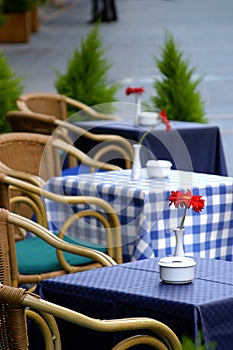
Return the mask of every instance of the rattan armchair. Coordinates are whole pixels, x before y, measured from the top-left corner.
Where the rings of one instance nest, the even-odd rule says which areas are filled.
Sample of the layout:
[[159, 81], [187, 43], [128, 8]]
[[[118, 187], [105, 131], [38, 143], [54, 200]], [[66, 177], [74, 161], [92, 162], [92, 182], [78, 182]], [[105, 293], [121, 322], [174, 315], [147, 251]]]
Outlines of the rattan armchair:
[[120, 118], [99, 112], [89, 106], [79, 101], [60, 94], [53, 93], [37, 92], [32, 93], [25, 93], [18, 97], [17, 101], [17, 105], [19, 109], [23, 111], [40, 113], [54, 116], [62, 120], [66, 120], [68, 117], [68, 106], [72, 106], [77, 112], [82, 110], [82, 115], [86, 115], [90, 118], [98, 119], [103, 120], [119, 120]]
[[[8, 209], [29, 219], [35, 214], [38, 223], [46, 229], [48, 228], [47, 216], [44, 204], [44, 199], [65, 203], [69, 210], [71, 204], [79, 204], [80, 210], [77, 214], [72, 211], [71, 215], [61, 228], [57, 228], [55, 233], [58, 238], [87, 248], [94, 249], [106, 254], [110, 257], [117, 263], [122, 263], [122, 253], [121, 232], [119, 220], [117, 215], [109, 204], [100, 198], [92, 196], [65, 196], [50, 192], [43, 189], [44, 181], [53, 175], [55, 160], [53, 147], [46, 152], [45, 147], [45, 142], [51, 137], [44, 135], [35, 134], [25, 135], [22, 133], [12, 133], [0, 135], [0, 171], [2, 172], [0, 176], [1, 187], [0, 200], [0, 207]], [[16, 275], [16, 279], [17, 283], [37, 283], [43, 278], [47, 278], [56, 275], [89, 269], [101, 266], [91, 260], [79, 262], [79, 266], [72, 268], [78, 263], [67, 264], [62, 253], [58, 250], [56, 254], [59, 260], [59, 265], [56, 265], [56, 270], [47, 271], [47, 264], [46, 259], [51, 257], [50, 251], [46, 253], [48, 246], [40, 243], [42, 242], [37, 236], [25, 240], [25, 232], [34, 233], [27, 227], [22, 227], [24, 231], [16, 232], [21, 234], [20, 241], [16, 243], [22, 253], [21, 255], [22, 263], [18, 263], [20, 275]], [[97, 223], [100, 223], [105, 233], [105, 240], [104, 245], [93, 242], [87, 242], [78, 238], [78, 231], [75, 231], [75, 238], [68, 237], [66, 234], [67, 230], [77, 220], [84, 218], [84, 217], [93, 218], [95, 224], [88, 227], [89, 231], [93, 232], [93, 235], [98, 235]], [[32, 252], [30, 259], [37, 257], [34, 264], [26, 258], [26, 251]], [[52, 140], [53, 146], [63, 144], [61, 140]], [[64, 150], [67, 151], [73, 147], [64, 143]], [[93, 165], [93, 161], [87, 158], [88, 165]], [[39, 248], [42, 245], [41, 251], [46, 255], [42, 258]], [[78, 150], [74, 149], [74, 155]], [[42, 161], [44, 155], [46, 160]], [[44, 266], [40, 266], [43, 261]], [[115, 169], [119, 168], [111, 166]]]
[[69, 121], [64, 121], [54, 116], [31, 112], [23, 111], [10, 111], [5, 115], [11, 126], [13, 132], [27, 132], [44, 134], [48, 135], [52, 135], [57, 138], [60, 138], [71, 144], [76, 143], [81, 143], [85, 142], [89, 144], [93, 142], [93, 147], [88, 154], [95, 160], [107, 159], [110, 164], [111, 162], [111, 157], [114, 156], [114, 159], [118, 157], [124, 160], [125, 168], [131, 168], [134, 154], [133, 147], [129, 141], [119, 135], [95, 134], [80, 127]]
[[[62, 175], [62, 163], [67, 154], [73, 157], [70, 161], [75, 160], [75, 164], [71, 164], [71, 166], [76, 164], [77, 160], [81, 166], [89, 167], [92, 169], [119, 170], [119, 167], [109, 164], [96, 161], [86, 155], [82, 152], [71, 146], [58, 138], [51, 137], [44, 135], [29, 133], [8, 133], [0, 135], [0, 171], [18, 179], [24, 180], [38, 187], [38, 188], [32, 188], [31, 191], [27, 191], [27, 199], [24, 200], [25, 204], [21, 204], [24, 216], [31, 218], [34, 212], [31, 207], [36, 205], [37, 209], [42, 217], [40, 223], [44, 225], [44, 223], [47, 219], [45, 213], [44, 205], [39, 198], [41, 191], [40, 189], [49, 178]], [[11, 190], [12, 201], [14, 201], [15, 191]], [[30, 203], [35, 202], [31, 205], [27, 205], [29, 195], [30, 197]], [[84, 198], [77, 198], [83, 203]], [[67, 201], [64, 197], [62, 200]], [[18, 213], [22, 213], [22, 211], [18, 211]]]
[[[179, 340], [173, 331], [163, 323], [150, 318], [142, 318], [144, 317], [107, 320], [95, 319], [75, 311], [60, 306], [42, 299], [36, 295], [28, 292], [24, 289], [20, 288], [15, 288], [0, 284], [0, 301], [1, 305], [0, 314], [0, 330], [1, 334], [0, 341], [0, 348], [6, 350], [28, 350], [28, 342], [26, 322], [26, 315], [37, 321], [41, 328], [43, 336], [46, 346], [46, 350], [53, 350], [51, 349], [61, 350], [61, 345], [59, 335], [54, 316], [65, 320], [86, 328], [103, 333], [103, 345], [104, 343], [104, 333], [115, 332], [130, 331], [143, 332], [140, 334], [131, 336], [121, 341], [112, 348], [112, 350], [124, 350], [129, 349], [136, 345], [140, 345], [149, 346], [154, 349], [161, 350], [182, 350], [182, 346]], [[151, 335], [143, 334], [147, 331], [151, 332]], [[95, 348], [95, 343], [92, 347]]]
[[[121, 232], [119, 218], [109, 203], [100, 198], [92, 196], [66, 196], [50, 192], [42, 188], [27, 181], [22, 180], [18, 178], [10, 176], [2, 172], [0, 175], [0, 207], [13, 210], [19, 214], [30, 219], [32, 218], [32, 213], [34, 213], [38, 223], [48, 229], [47, 215], [44, 205], [44, 199], [57, 202], [64, 203], [68, 206], [75, 204], [75, 205], [80, 204], [80, 211], [76, 213], [71, 211], [72, 215], [68, 217], [61, 227], [57, 228], [59, 238], [63, 238], [70, 226], [77, 220], [86, 217], [92, 217], [99, 221], [100, 221], [106, 232], [106, 245], [107, 253], [118, 263], [122, 263]], [[27, 205], [31, 211], [24, 211], [25, 207], [20, 207], [20, 203]], [[90, 226], [90, 229], [94, 231], [95, 227]]]
[[[26, 218], [11, 212], [4, 208], [0, 208], [0, 281], [5, 284], [17, 287], [21, 284], [36, 284], [43, 279], [89, 269], [95, 267], [99, 267], [116, 265], [116, 263], [111, 257], [100, 250], [95, 249], [95, 245], [92, 245], [92, 248], [78, 243], [78, 241], [70, 239], [62, 239], [42, 226]], [[14, 226], [22, 228], [32, 233], [34, 237], [21, 241], [16, 242], [14, 238], [14, 233], [12, 229]], [[5, 281], [5, 270], [8, 271], [9, 278]], [[1, 184], [0, 188], [2, 196], [4, 190]]]

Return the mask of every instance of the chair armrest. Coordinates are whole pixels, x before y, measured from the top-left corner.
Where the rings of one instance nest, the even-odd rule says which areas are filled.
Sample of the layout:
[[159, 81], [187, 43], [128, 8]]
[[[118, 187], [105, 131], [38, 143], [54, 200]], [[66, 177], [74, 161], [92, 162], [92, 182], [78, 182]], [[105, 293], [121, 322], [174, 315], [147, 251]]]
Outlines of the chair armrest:
[[121, 151], [118, 147], [119, 152], [124, 154], [123, 155], [130, 161], [132, 161], [134, 156], [134, 152], [133, 148], [131, 144], [128, 140], [123, 137], [118, 135], [100, 134], [96, 134], [89, 132], [89, 131], [82, 128], [69, 122], [60, 120], [61, 119], [57, 119], [56, 118], [55, 123], [58, 127], [66, 128], [65, 129], [70, 131], [80, 136], [83, 136], [97, 142], [103, 142], [108, 141], [112, 143], [116, 143], [116, 146], [121, 147]]
[[[95, 250], [90, 248], [79, 246], [74, 244], [68, 243], [64, 241], [42, 226], [32, 221], [17, 214], [9, 212], [8, 219], [8, 223], [12, 224], [18, 227], [21, 227], [26, 230], [31, 232], [42, 239], [55, 248], [66, 252], [83, 256], [87, 257], [97, 262], [102, 266], [109, 266], [116, 265], [116, 262], [109, 256], [104, 253]], [[78, 269], [72, 266], [67, 263], [67, 267], [69, 265], [69, 269], [68, 272], [74, 272]]]
[[[154, 319], [146, 317], [136, 317], [117, 319], [103, 320], [90, 317], [83, 314], [42, 299], [36, 294], [31, 293], [22, 288], [15, 288], [1, 284], [0, 285], [0, 302], [8, 304], [10, 308], [16, 308], [24, 306], [24, 307], [32, 309], [40, 313], [48, 313], [53, 315], [53, 316], [67, 321], [86, 328], [92, 329], [99, 332], [115, 332], [138, 331], [144, 331], [146, 330], [151, 332], [151, 336], [144, 335], [134, 336], [124, 340], [114, 347], [113, 350], [127, 349], [131, 346], [126, 346], [127, 344], [132, 346], [134, 344], [148, 344], [157, 349], [161, 349], [182, 350], [183, 348], [176, 334], [165, 324]], [[151, 339], [157, 338], [156, 341]]]
[[115, 170], [121, 170], [121, 168], [115, 165], [110, 164], [101, 162], [97, 160], [95, 160], [76, 148], [68, 144], [60, 139], [55, 138], [51, 139], [52, 145], [55, 147], [64, 151], [68, 154], [71, 155], [84, 165], [88, 166], [92, 168], [108, 170], [108, 171]]

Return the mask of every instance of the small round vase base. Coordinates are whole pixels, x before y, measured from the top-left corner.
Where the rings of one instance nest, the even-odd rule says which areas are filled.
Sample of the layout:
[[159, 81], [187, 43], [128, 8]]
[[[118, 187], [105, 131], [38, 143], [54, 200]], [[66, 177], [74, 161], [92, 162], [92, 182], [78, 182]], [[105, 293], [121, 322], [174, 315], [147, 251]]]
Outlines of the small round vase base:
[[160, 267], [160, 278], [164, 283], [169, 284], [187, 284], [192, 282], [194, 278], [195, 267], [196, 263], [193, 258], [187, 257], [172, 256], [170, 257], [165, 257], [160, 259], [158, 263]]

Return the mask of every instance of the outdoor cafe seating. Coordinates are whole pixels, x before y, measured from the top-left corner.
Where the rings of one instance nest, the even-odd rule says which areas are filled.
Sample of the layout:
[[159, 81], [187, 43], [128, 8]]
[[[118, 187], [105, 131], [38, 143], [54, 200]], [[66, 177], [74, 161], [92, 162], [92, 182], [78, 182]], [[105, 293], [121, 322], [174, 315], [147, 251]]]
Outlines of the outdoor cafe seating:
[[[202, 323], [208, 290], [207, 285], [214, 289], [220, 276], [213, 279], [214, 274], [220, 267], [226, 271], [230, 269], [233, 256], [232, 245], [232, 226], [233, 180], [226, 176], [197, 172], [172, 169], [169, 177], [148, 179], [145, 167], [140, 170], [140, 181], [131, 180], [131, 169], [121, 169], [115, 165], [106, 164], [105, 172], [94, 172], [83, 174], [61, 176], [54, 172], [49, 174], [47, 170], [52, 170], [51, 166], [43, 167], [47, 162], [40, 164], [40, 169], [27, 176], [27, 180], [31, 179], [31, 187], [26, 188], [23, 177], [23, 163], [17, 170], [7, 157], [0, 166], [2, 172], [1, 179], [5, 186], [14, 186], [27, 194], [33, 189], [34, 193], [45, 197], [44, 204], [48, 228], [53, 231], [63, 231], [63, 223], [71, 214], [79, 215], [81, 208], [82, 210], [86, 203], [74, 200], [93, 196], [104, 203], [98, 210], [105, 215], [111, 213], [108, 218], [112, 224], [113, 239], [110, 244], [112, 248], [121, 247], [120, 257], [107, 252], [118, 265], [104, 268], [102, 273], [89, 271], [58, 277], [43, 281], [38, 285], [36, 292], [52, 302], [71, 308], [70, 301], [74, 306], [83, 305], [83, 313], [96, 318], [103, 309], [110, 312], [103, 316], [107, 319], [139, 316], [144, 313], [149, 317], [156, 318], [151, 305], [157, 308], [157, 297], [162, 308], [157, 310], [160, 322], [167, 324], [181, 337], [183, 332], [196, 342], [198, 332], [203, 329], [206, 342], [214, 340], [221, 344], [219, 336], [207, 336], [209, 324]], [[178, 211], [170, 207], [168, 199], [170, 191], [185, 187], [192, 189], [193, 193], [205, 197], [206, 205], [200, 216], [191, 211], [187, 213], [184, 241], [185, 253], [197, 260], [197, 268], [194, 282], [180, 286], [167, 286], [159, 280], [158, 265], [158, 257], [172, 255], [174, 250], [175, 240], [173, 229], [178, 224]], [[96, 222], [96, 218], [87, 221], [83, 218], [67, 229], [66, 234], [72, 239], [80, 239], [106, 245], [106, 236], [102, 235], [103, 227]], [[192, 294], [192, 307], [185, 304], [185, 297], [181, 300], [173, 300], [168, 293], [179, 293], [179, 288], [185, 288], [185, 295]], [[58, 322], [67, 349], [72, 349], [68, 339], [69, 329], [63, 321]], [[61, 145], [64, 153], [70, 148], [65, 141], [55, 139], [52, 145], [59, 149]], [[95, 294], [96, 287], [97, 298], [91, 300], [97, 308], [85, 309], [89, 296]], [[188, 322], [182, 332], [177, 326], [180, 315]], [[105, 271], [113, 271], [117, 285], [112, 282], [110, 288], [107, 282], [111, 280]], [[221, 292], [217, 301], [214, 294], [213, 301], [225, 305], [225, 294]], [[196, 289], [203, 288], [203, 299], [196, 299]], [[135, 307], [133, 300], [140, 305], [139, 314], [134, 314]], [[69, 291], [75, 290], [76, 300], [70, 294], [62, 291], [65, 289]], [[74, 147], [72, 156], [84, 154]], [[39, 184], [34, 183], [41, 174], [45, 174]], [[107, 345], [116, 342], [115, 331], [113, 337]], [[148, 298], [152, 298], [148, 314], [147, 309]], [[92, 160], [87, 158], [87, 165], [93, 165]], [[226, 345], [231, 341], [224, 334]], [[82, 333], [91, 339], [92, 333]], [[45, 140], [49, 136], [37, 135]], [[163, 315], [166, 308], [169, 317]], [[224, 276], [221, 283], [225, 285], [226, 281]], [[55, 204], [54, 200], [56, 196], [60, 198]], [[87, 298], [84, 303], [81, 294]], [[19, 138], [25, 133], [17, 133]], [[113, 235], [118, 231], [118, 239]], [[211, 308], [208, 308], [208, 319], [210, 314]], [[159, 293], [152, 296], [153, 290]], [[145, 299], [146, 307], [141, 301]], [[95, 281], [93, 286], [89, 281]], [[225, 307], [224, 314], [229, 309]], [[97, 204], [93, 202], [95, 210]], [[76, 285], [80, 288], [80, 295]], [[92, 310], [97, 313], [92, 315]], [[85, 160], [84, 155], [81, 162]]]
[[[30, 220], [20, 216], [5, 209], [0, 208], [0, 229], [1, 233], [0, 256], [1, 265], [0, 274], [0, 305], [0, 345], [1, 349], [18, 350], [28, 350], [30, 344], [30, 348], [37, 349], [32, 344], [30, 338], [30, 329], [34, 326], [39, 327], [41, 332], [36, 342], [41, 348], [59, 350], [64, 349], [61, 339], [60, 331], [57, 325], [56, 318], [65, 320], [84, 329], [91, 329], [100, 334], [104, 346], [109, 333], [119, 334], [122, 338], [112, 346], [112, 350], [119, 350], [128, 349], [135, 345], [141, 344], [152, 348], [164, 350], [182, 350], [181, 343], [175, 334], [169, 327], [155, 319], [142, 317], [113, 319], [107, 320], [91, 317], [82, 313], [77, 310], [64, 308], [59, 305], [43, 300], [36, 295], [29, 292], [24, 288], [16, 288], [17, 284], [16, 278], [17, 274], [14, 258], [15, 254], [12, 254], [12, 248], [14, 240], [10, 227], [16, 225], [30, 230], [41, 237], [47, 236], [48, 240], [53, 241], [53, 245], [60, 249], [64, 248], [73, 252], [82, 252], [76, 247], [71, 248], [70, 244], [64, 242], [58, 238], [52, 237], [47, 230], [41, 228]], [[97, 260], [102, 262], [103, 266], [109, 266], [114, 263], [109, 257], [102, 254], [96, 253]], [[150, 333], [145, 334], [146, 330]]]

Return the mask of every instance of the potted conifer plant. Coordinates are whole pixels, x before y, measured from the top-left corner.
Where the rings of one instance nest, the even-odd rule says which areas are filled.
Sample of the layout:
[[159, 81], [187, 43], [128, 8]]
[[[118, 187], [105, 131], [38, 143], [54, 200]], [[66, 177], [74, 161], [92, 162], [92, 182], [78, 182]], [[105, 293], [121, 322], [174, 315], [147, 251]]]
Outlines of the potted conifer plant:
[[165, 41], [161, 57], [160, 59], [154, 58], [161, 75], [161, 78], [156, 78], [153, 85], [156, 95], [151, 97], [150, 101], [153, 107], [148, 109], [159, 111], [160, 110], [166, 110], [170, 120], [174, 120], [194, 122], [205, 123], [208, 121], [204, 118], [205, 111], [204, 110], [204, 104], [201, 98], [201, 95], [197, 88], [201, 81], [201, 77], [194, 79], [195, 68], [189, 68], [189, 60], [184, 59], [182, 51], [176, 45], [173, 35], [166, 30], [165, 37]]
[[[81, 49], [76, 48], [73, 53], [73, 57], [69, 58], [66, 72], [63, 74], [56, 69], [57, 77], [55, 84], [56, 90], [61, 94], [80, 101], [92, 107], [97, 105], [104, 104], [105, 108], [104, 113], [112, 113], [114, 108], [111, 103], [116, 101], [115, 95], [120, 87], [120, 85], [116, 83], [110, 83], [107, 78], [108, 71], [111, 66], [106, 57], [104, 57], [105, 52], [100, 35], [99, 36], [98, 24], [91, 29], [86, 38], [81, 40]], [[72, 110], [68, 111], [72, 114]]]

